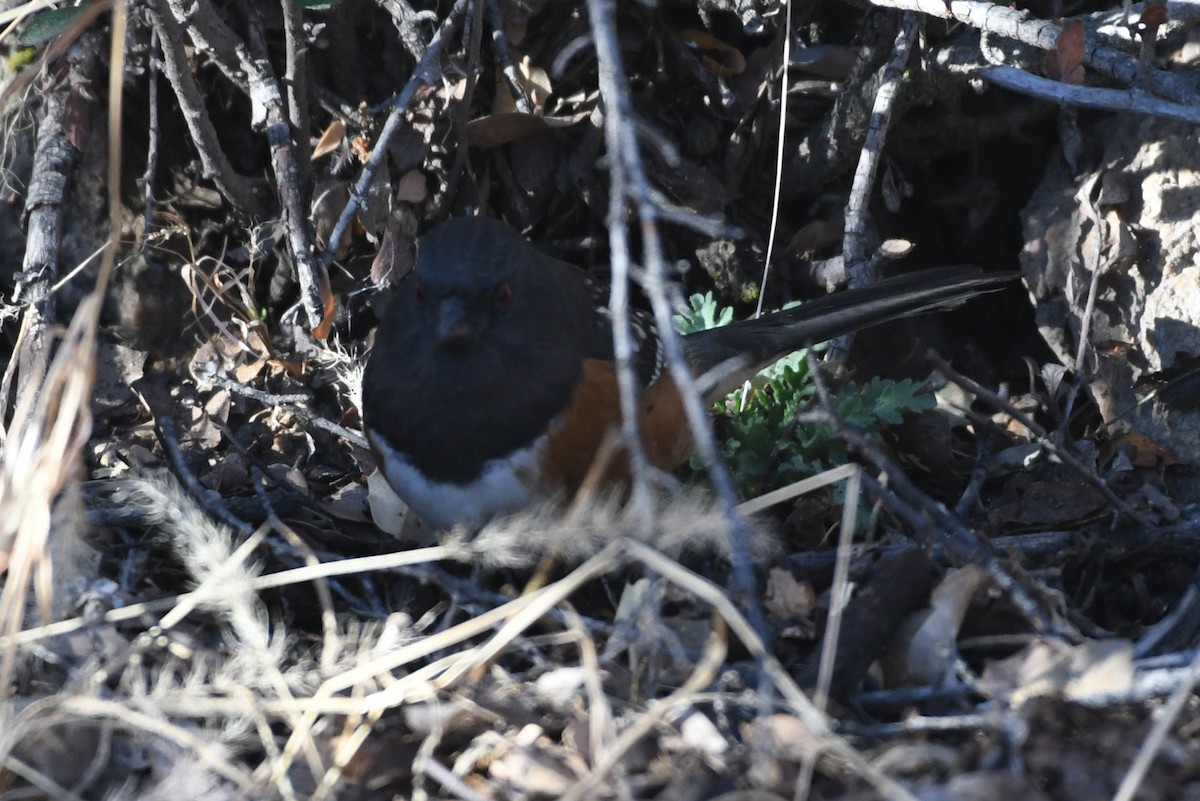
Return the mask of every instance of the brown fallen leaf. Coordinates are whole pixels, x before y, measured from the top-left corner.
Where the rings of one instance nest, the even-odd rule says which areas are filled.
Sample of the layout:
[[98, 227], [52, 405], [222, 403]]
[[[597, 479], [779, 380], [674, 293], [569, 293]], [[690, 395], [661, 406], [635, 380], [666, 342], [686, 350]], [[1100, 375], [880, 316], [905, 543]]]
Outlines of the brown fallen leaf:
[[339, 148], [345, 137], [345, 125], [340, 119], [334, 119], [323, 132], [313, 149], [311, 160], [315, 161]]
[[900, 627], [882, 663], [886, 685], [890, 687], [909, 685], [938, 685], [952, 674], [958, 633], [974, 595], [987, 581], [986, 571], [975, 565], [968, 565], [960, 569], [949, 572], [931, 594], [929, 607], [910, 616]]
[[781, 620], [790, 621], [809, 620], [817, 603], [816, 595], [810, 583], [798, 581], [790, 571], [778, 568], [772, 568], [769, 573], [764, 602], [764, 607], [769, 614]]
[[1039, 639], [1009, 658], [989, 663], [982, 676], [982, 686], [993, 695], [1015, 706], [1036, 697], [1051, 696], [1080, 701], [1126, 691], [1133, 682], [1132, 644], [1124, 640], [1088, 640], [1074, 646], [1056, 640]]

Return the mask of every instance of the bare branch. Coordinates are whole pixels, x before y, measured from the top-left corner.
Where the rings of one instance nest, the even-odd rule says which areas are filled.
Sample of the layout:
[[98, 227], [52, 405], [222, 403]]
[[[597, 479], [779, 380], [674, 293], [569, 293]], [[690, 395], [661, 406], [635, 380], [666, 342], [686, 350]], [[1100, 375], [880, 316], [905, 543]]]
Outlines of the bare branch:
[[367, 199], [367, 193], [374, 175], [386, 157], [388, 143], [399, 127], [420, 86], [429, 85], [441, 75], [437, 62], [445, 42], [459, 22], [468, 4], [467, 0], [456, 0], [455, 4], [427, 46], [411, 77], [394, 102], [389, 117], [372, 149], [371, 157], [365, 165], [345, 207], [328, 239], [329, 243], [321, 257], [321, 263], [327, 266], [332, 262], [337, 247], [358, 210]]
[[269, 215], [267, 207], [251, 180], [240, 175], [233, 167], [220, 144], [215, 128], [205, 106], [203, 93], [196, 80], [184, 49], [185, 35], [184, 29], [166, 5], [166, 0], [149, 0], [148, 10], [162, 49], [164, 72], [174, 91], [183, 117], [197, 150], [206, 177], [210, 177], [235, 208], [253, 219], [260, 219]]

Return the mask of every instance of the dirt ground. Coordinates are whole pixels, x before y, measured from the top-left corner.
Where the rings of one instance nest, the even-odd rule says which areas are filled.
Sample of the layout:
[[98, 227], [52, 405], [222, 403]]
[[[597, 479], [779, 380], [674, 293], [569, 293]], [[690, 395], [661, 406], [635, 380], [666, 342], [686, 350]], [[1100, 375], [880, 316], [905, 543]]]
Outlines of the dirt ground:
[[[50, 9], [0, 3], [4, 122], [0, 179], [0, 282], [4, 375], [1, 387], [0, 798], [79, 799], [963, 799], [1200, 799], [1200, 534], [1200, 421], [1192, 398], [1200, 352], [1200, 278], [1194, 220], [1200, 188], [1191, 4], [989, 4], [972, 0], [555, 2], [145, 0]], [[665, 276], [671, 303], [708, 292], [707, 313], [738, 318], [893, 274], [958, 264], [1013, 276], [1003, 289], [957, 308], [867, 329], [823, 352], [817, 392], [804, 360], [753, 390], [762, 410], [713, 409], [713, 430], [741, 503], [814, 475], [823, 477], [737, 522], [697, 457], [646, 516], [615, 499], [523, 514], [470, 535], [429, 531], [395, 507], [363, 438], [359, 390], [382, 290], [411, 272], [420, 237], [442, 219], [473, 213], [502, 219], [541, 250], [607, 280], [631, 270], [636, 309], [664, 300], [648, 274]]]

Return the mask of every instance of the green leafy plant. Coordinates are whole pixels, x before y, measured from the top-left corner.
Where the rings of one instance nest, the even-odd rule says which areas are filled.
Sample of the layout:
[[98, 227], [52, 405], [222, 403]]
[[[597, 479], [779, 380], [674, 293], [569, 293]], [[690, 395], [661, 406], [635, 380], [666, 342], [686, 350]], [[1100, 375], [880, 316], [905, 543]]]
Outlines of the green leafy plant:
[[711, 292], [693, 294], [688, 299], [688, 306], [675, 315], [674, 320], [676, 329], [681, 335], [723, 326], [729, 324], [733, 318], [733, 311], [732, 307], [719, 308]]
[[[742, 388], [731, 394], [719, 408], [718, 432], [722, 441], [722, 453], [743, 496], [747, 498], [816, 474], [848, 460], [845, 444], [828, 426], [795, 423], [796, 415], [811, 403], [816, 392], [804, 350], [783, 358], [760, 373], [743, 396]], [[885, 424], [899, 424], [905, 415], [934, 407], [934, 397], [913, 380], [894, 381], [875, 378], [862, 385], [848, 384], [836, 391], [833, 404], [843, 420], [862, 431], [875, 431]], [[683, 334], [726, 324], [732, 319], [732, 308], [719, 309], [710, 293], [689, 297], [689, 307], [676, 316], [676, 325]]]

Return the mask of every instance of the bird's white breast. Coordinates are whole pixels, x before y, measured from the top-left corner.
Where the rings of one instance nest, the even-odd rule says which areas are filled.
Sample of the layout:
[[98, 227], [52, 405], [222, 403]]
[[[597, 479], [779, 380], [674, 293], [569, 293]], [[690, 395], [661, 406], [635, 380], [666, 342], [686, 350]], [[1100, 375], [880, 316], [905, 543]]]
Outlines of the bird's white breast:
[[513, 513], [533, 504], [540, 497], [535, 490], [540, 457], [547, 437], [543, 436], [530, 445], [503, 458], [489, 461], [476, 479], [465, 485], [430, 480], [419, 471], [405, 455], [389, 447], [383, 437], [371, 430], [371, 438], [377, 451], [382, 457], [381, 467], [388, 482], [396, 492], [422, 520], [437, 528], [449, 528], [460, 524], [472, 531], [477, 531], [494, 518]]

